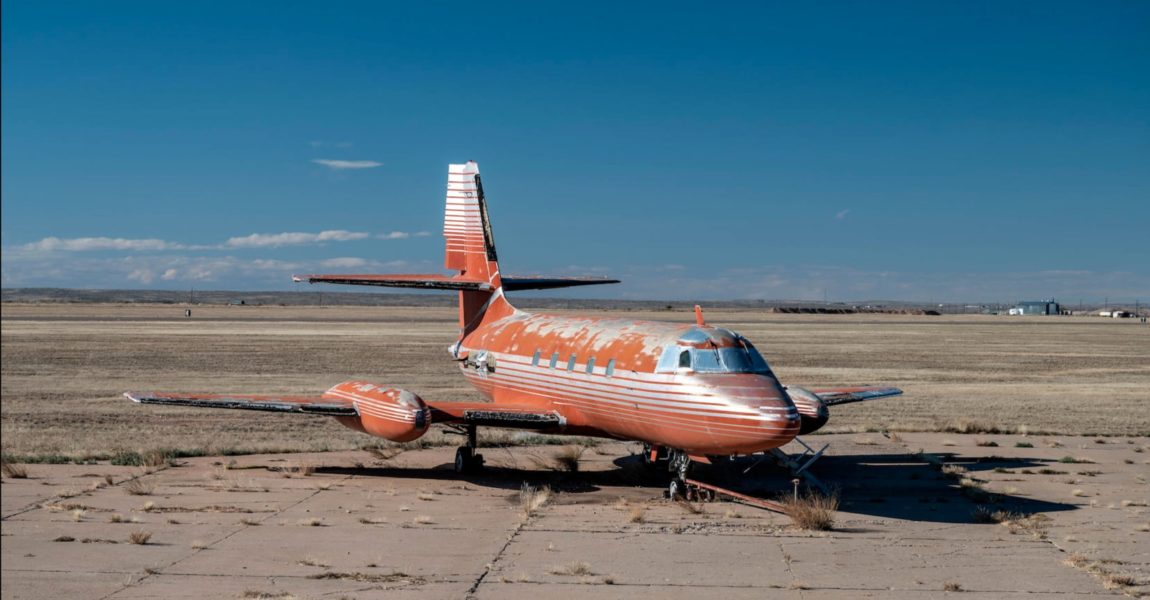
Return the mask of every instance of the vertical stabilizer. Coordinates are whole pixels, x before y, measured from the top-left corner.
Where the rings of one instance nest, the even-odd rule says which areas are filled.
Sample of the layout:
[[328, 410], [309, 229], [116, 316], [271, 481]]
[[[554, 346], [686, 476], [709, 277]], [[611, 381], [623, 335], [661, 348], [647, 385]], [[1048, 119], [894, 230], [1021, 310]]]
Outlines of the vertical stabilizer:
[[460, 291], [460, 327], [464, 329], [463, 333], [477, 325], [480, 317], [493, 302], [504, 303], [496, 251], [478, 166], [473, 160], [463, 164], [449, 164], [444, 224], [445, 250], [445, 265], [447, 269], [456, 270], [462, 278], [486, 281], [494, 291]]
[[464, 164], [453, 164], [449, 166], [444, 225], [446, 248], [445, 267], [459, 272], [464, 278], [486, 280], [494, 289], [500, 286], [497, 256], [477, 162], [470, 161]]

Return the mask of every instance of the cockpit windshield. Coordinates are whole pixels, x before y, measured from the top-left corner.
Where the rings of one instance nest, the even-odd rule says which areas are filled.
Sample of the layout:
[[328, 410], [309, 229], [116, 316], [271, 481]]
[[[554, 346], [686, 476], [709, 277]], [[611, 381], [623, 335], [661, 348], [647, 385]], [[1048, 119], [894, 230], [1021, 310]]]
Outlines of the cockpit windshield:
[[773, 376], [770, 367], [750, 342], [740, 337], [737, 346], [700, 348], [677, 346], [668, 348], [659, 362], [658, 371], [673, 371], [677, 368], [688, 369], [702, 373], [753, 373]]

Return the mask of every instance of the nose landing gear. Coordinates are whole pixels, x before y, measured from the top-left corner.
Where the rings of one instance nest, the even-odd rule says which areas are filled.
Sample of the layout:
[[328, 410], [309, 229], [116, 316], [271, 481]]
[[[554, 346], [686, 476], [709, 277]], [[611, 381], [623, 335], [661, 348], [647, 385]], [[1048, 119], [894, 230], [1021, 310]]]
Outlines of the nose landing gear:
[[685, 453], [679, 450], [671, 449], [669, 455], [668, 466], [668, 470], [672, 473], [672, 477], [668, 487], [667, 497], [672, 500], [678, 500], [684, 497], [688, 489], [687, 483], [688, 475], [692, 465], [690, 457]]

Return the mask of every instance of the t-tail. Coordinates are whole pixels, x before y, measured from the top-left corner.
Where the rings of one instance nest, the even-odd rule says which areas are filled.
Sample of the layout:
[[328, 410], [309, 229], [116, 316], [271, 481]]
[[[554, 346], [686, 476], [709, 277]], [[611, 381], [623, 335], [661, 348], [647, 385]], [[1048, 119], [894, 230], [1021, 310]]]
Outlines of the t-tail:
[[503, 296], [505, 291], [558, 288], [600, 284], [619, 283], [616, 279], [594, 278], [507, 277], [501, 275], [484, 191], [477, 162], [471, 162], [449, 165], [443, 234], [445, 238], [445, 267], [457, 274], [322, 274], [293, 276], [293, 280], [305, 282], [426, 289], [459, 290], [459, 320], [462, 337], [480, 323], [485, 316], [500, 315], [513, 309]]

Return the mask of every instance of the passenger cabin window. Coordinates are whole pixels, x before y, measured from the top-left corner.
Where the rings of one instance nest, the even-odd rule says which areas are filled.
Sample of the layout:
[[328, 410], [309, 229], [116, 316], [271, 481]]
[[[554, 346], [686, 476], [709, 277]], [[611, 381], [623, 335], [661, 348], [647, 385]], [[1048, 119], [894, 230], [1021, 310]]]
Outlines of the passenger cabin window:
[[568, 359], [567, 368], [568, 371], [573, 371], [575, 367], [577, 358], [577, 354], [571, 354]]
[[550, 361], [550, 368], [552, 369], [556, 368], [558, 361], [559, 357], [559, 353], [557, 351], [552, 354]]
[[593, 356], [588, 359], [586, 367], [586, 373], [593, 374], [594, 370], [595, 360], [597, 359]]
[[691, 356], [689, 350], [683, 350], [680, 354], [678, 364], [679, 368], [691, 368]]
[[532, 361], [532, 366], [537, 367], [539, 363], [541, 355], [541, 350], [537, 349], [534, 353]]
[[610, 359], [607, 364], [605, 374], [608, 377], [612, 377], [616, 363], [616, 359]]

